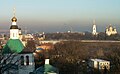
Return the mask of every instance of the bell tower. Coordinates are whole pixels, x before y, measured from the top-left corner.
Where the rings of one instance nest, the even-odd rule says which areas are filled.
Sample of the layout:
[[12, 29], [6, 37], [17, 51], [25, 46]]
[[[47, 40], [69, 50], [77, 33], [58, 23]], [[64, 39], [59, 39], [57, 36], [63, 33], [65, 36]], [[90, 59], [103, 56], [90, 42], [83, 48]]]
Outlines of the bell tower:
[[17, 18], [15, 16], [15, 7], [13, 10], [13, 18], [11, 19], [12, 23], [12, 25], [10, 27], [10, 39], [19, 39], [19, 31], [18, 27], [16, 23], [17, 22]]
[[96, 31], [96, 27], [95, 20], [93, 20], [93, 22], [92, 33], [93, 35], [97, 35], [98, 33]]

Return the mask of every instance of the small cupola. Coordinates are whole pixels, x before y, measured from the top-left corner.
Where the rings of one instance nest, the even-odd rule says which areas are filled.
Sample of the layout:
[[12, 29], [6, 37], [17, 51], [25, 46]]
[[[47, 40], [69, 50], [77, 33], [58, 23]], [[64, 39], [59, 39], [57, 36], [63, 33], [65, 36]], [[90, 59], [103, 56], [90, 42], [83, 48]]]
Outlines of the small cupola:
[[49, 64], [49, 59], [45, 59], [45, 64]]

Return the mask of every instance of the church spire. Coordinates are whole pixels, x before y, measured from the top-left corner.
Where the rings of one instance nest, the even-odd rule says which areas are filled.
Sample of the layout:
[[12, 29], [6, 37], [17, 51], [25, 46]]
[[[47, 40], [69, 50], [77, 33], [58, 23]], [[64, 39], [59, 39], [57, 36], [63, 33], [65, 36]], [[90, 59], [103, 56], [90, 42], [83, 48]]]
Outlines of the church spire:
[[19, 30], [17, 25], [16, 24], [17, 18], [16, 20], [15, 14], [15, 10], [14, 8], [13, 13], [14, 15], [12, 19], [11, 18], [12, 22], [12, 25], [10, 27], [10, 38], [7, 42], [3, 49], [3, 52], [1, 53], [5, 54], [16, 53], [20, 53], [24, 48], [23, 44], [22, 43], [19, 39]]
[[15, 12], [16, 14], [15, 9], [14, 7], [13, 12], [13, 18], [11, 19], [12, 21], [12, 25], [16, 25], [17, 19], [15, 16]]
[[11, 19], [12, 21], [12, 25], [10, 27], [10, 39], [18, 39], [19, 37], [19, 31], [18, 33], [19, 30], [17, 24], [16, 25], [17, 19], [15, 15], [15, 7], [13, 10], [13, 18]]
[[96, 30], [96, 27], [95, 20], [93, 20], [93, 26], [92, 33], [93, 35], [97, 35], [98, 34]]

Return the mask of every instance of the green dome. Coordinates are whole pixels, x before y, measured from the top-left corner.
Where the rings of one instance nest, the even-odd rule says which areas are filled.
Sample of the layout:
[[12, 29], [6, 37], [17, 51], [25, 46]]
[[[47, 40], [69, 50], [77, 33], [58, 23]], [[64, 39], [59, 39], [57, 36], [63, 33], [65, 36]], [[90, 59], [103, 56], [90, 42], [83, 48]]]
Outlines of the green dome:
[[20, 53], [24, 48], [23, 44], [22, 43], [19, 39], [12, 39], [8, 40], [8, 41], [4, 47], [3, 50], [3, 54], [8, 53]]
[[46, 65], [45, 63], [44, 68], [45, 73], [49, 72], [53, 73], [51, 72], [56, 72], [57, 74], [57, 69], [51, 65], [47, 64]]
[[58, 74], [58, 69], [52, 66], [53, 65], [46, 64], [45, 65], [40, 67], [36, 69], [33, 73], [38, 74], [45, 74], [50, 73], [54, 73]]

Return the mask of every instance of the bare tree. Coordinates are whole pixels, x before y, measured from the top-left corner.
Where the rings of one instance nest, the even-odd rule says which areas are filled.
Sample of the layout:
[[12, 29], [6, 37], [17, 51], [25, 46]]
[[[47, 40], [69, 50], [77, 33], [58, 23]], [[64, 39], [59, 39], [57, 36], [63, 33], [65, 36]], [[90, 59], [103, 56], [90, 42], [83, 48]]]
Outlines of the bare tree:
[[0, 74], [1, 74], [10, 69], [19, 62], [19, 59], [14, 60], [18, 54], [14, 53], [4, 54], [0, 53]]

